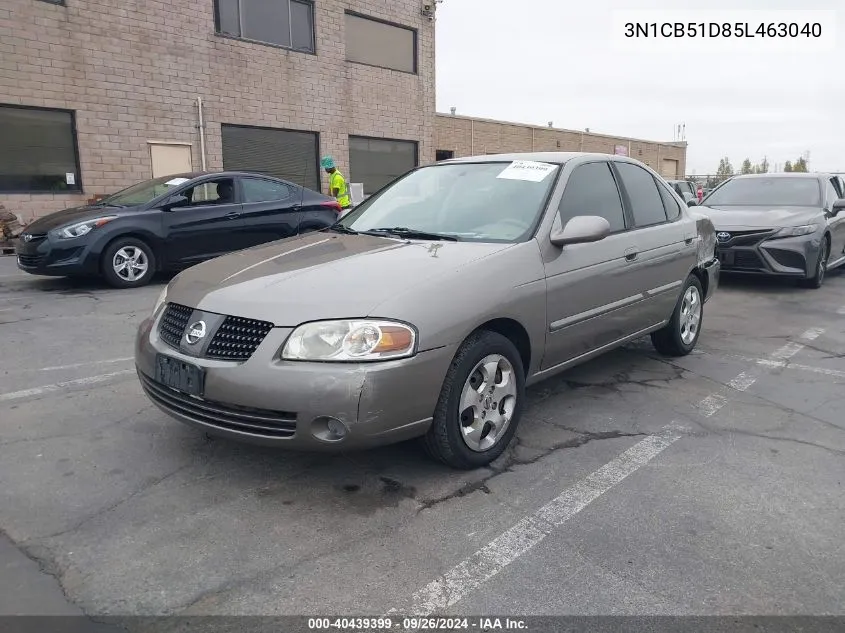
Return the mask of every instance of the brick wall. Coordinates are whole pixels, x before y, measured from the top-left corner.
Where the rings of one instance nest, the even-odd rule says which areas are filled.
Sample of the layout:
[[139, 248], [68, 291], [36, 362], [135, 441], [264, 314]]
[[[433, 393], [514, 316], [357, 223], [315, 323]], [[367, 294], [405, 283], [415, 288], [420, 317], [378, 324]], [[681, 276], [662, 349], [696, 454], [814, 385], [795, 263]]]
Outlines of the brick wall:
[[660, 173], [665, 159], [678, 161], [677, 174], [680, 179], [685, 172], [686, 143], [663, 143], [554, 128], [543, 127], [444, 114], [437, 114], [435, 126], [435, 142], [437, 150], [452, 150], [457, 157], [498, 153], [539, 151], [582, 151], [614, 154], [615, 145], [625, 145], [629, 151], [629, 156], [645, 163]]
[[[0, 8], [0, 103], [61, 108], [75, 110], [83, 194], [0, 194], [0, 203], [28, 219], [78, 203], [96, 194], [108, 193], [152, 176], [148, 140], [192, 143], [194, 169], [201, 165], [197, 124], [196, 97], [203, 98], [206, 122], [207, 166], [212, 170], [222, 169], [221, 123], [267, 126], [320, 132], [320, 154], [332, 154], [348, 174], [348, 134], [419, 141], [421, 162], [434, 161], [434, 23], [421, 15], [419, 0], [316, 0], [315, 5], [316, 56], [215, 35], [213, 0], [152, 0], [121, 2], [110, 0], [68, 0], [66, 7], [36, 0], [4, 0]], [[418, 29], [418, 76], [346, 62], [343, 27], [345, 8]]]

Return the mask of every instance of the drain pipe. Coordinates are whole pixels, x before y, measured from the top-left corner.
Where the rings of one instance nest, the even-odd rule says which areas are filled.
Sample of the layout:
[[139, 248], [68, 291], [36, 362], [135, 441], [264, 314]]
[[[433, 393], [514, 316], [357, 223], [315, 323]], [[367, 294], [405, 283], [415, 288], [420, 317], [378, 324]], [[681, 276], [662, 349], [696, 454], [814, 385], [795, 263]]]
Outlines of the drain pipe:
[[203, 172], [207, 171], [206, 160], [205, 126], [202, 98], [197, 96], [198, 123], [197, 127], [199, 131], [200, 144], [201, 164], [202, 170]]

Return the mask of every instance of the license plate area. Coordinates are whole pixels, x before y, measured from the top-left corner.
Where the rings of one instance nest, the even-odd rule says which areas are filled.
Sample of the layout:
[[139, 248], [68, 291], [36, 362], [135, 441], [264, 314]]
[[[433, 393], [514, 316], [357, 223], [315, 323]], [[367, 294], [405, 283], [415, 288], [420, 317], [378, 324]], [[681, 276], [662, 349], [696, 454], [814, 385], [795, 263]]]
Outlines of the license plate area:
[[205, 371], [198, 366], [159, 353], [156, 357], [155, 374], [155, 379], [158, 383], [188, 395], [202, 397], [204, 390]]

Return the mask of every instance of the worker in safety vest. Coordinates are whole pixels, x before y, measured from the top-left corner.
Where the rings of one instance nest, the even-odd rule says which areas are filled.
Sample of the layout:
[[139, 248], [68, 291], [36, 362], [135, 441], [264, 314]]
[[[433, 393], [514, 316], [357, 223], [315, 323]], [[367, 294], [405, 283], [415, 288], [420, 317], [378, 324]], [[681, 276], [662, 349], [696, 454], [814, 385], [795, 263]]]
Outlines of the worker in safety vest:
[[329, 185], [330, 195], [336, 198], [337, 201], [343, 210], [348, 210], [351, 206], [351, 200], [345, 178], [337, 169], [334, 160], [331, 156], [324, 156], [321, 161], [321, 167], [326, 171], [329, 176]]

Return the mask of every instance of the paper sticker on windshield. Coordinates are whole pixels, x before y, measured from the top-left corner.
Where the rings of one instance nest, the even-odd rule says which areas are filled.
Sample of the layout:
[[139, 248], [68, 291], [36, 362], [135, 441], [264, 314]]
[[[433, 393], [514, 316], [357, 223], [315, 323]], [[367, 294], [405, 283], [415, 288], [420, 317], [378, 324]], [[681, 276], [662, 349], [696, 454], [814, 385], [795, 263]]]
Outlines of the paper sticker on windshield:
[[169, 186], [177, 186], [189, 181], [189, 179], [185, 178], [174, 178], [174, 179], [167, 181], [165, 184]]
[[530, 161], [514, 161], [496, 177], [496, 178], [540, 182], [556, 169], [556, 165], [546, 163]]

